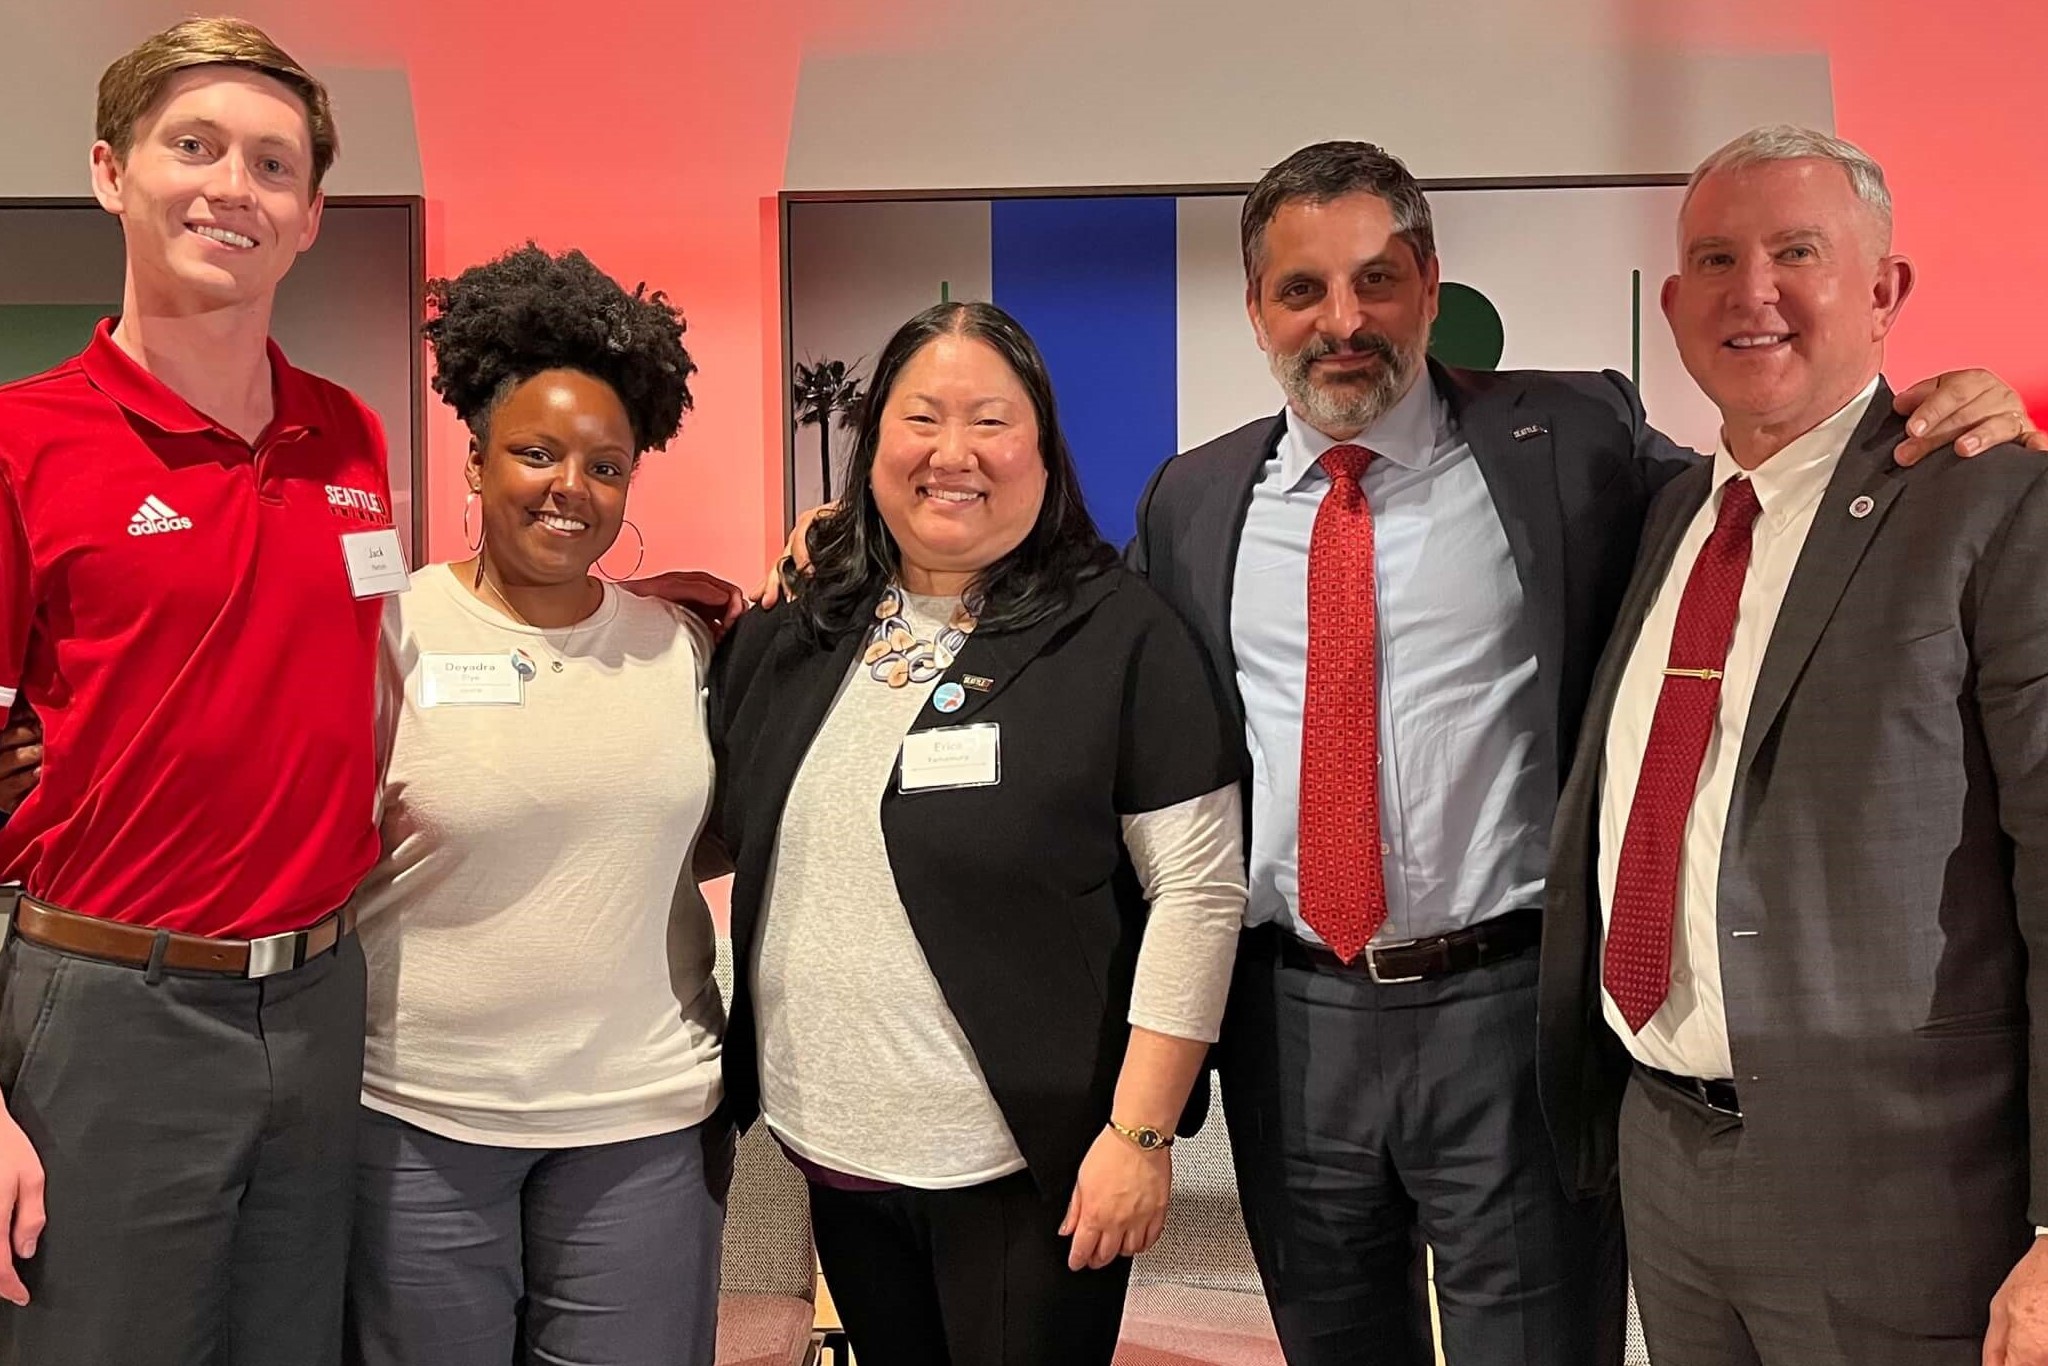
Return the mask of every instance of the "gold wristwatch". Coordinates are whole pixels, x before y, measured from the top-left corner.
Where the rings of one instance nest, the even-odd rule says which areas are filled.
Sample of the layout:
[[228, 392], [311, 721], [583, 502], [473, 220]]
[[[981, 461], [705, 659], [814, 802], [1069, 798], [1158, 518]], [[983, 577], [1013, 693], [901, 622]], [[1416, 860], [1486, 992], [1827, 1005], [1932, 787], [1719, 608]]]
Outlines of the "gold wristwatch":
[[1169, 1148], [1175, 1143], [1175, 1136], [1169, 1132], [1164, 1132], [1149, 1126], [1125, 1126], [1112, 1119], [1107, 1124], [1117, 1134], [1143, 1151], [1154, 1152]]

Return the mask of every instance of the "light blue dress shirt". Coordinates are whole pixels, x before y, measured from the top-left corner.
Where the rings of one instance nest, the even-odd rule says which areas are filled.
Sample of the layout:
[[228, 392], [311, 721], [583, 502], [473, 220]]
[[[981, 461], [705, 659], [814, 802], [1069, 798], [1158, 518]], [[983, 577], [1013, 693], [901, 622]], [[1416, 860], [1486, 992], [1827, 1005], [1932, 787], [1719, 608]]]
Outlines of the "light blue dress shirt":
[[[1375, 523], [1381, 821], [1389, 918], [1373, 942], [1384, 945], [1435, 935], [1541, 902], [1557, 791], [1554, 719], [1544, 715], [1538, 687], [1535, 634], [1501, 521], [1474, 455], [1426, 375], [1378, 423], [1352, 441], [1376, 453], [1361, 480]], [[1235, 564], [1230, 625], [1253, 769], [1248, 926], [1277, 921], [1310, 942], [1321, 942], [1300, 918], [1298, 896], [1299, 782], [1308, 631], [1308, 556], [1315, 518], [1330, 481], [1316, 462], [1335, 442], [1288, 410], [1285, 434], [1254, 487]]]

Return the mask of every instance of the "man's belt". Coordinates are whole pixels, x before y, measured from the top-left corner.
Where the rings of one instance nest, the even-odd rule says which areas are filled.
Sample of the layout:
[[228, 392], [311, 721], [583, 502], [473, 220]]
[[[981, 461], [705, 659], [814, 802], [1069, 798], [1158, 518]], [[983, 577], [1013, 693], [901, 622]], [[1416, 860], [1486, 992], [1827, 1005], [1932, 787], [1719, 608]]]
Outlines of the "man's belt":
[[1737, 1088], [1732, 1080], [1705, 1079], [1677, 1074], [1652, 1067], [1638, 1061], [1636, 1067], [1651, 1077], [1711, 1110], [1735, 1118], [1742, 1116]]
[[1499, 915], [1473, 926], [1432, 937], [1384, 945], [1370, 944], [1348, 965], [1329, 949], [1311, 944], [1284, 930], [1277, 930], [1281, 960], [1292, 966], [1328, 971], [1364, 974], [1376, 983], [1393, 984], [1423, 981], [1455, 974], [1520, 955], [1541, 941], [1542, 911], [1537, 908], [1528, 908]]
[[40, 946], [109, 963], [145, 969], [257, 979], [290, 971], [332, 950], [356, 927], [353, 903], [300, 930], [249, 940], [204, 937], [175, 931], [153, 929], [62, 910], [21, 893], [10, 920], [0, 916], [0, 943], [9, 932]]

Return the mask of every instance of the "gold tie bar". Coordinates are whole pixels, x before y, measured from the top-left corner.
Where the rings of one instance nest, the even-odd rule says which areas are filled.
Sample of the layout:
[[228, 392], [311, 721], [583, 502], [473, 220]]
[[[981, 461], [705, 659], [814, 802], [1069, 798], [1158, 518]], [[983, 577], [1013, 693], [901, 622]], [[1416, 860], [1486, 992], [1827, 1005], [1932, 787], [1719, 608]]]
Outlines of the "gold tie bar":
[[1667, 677], [1679, 677], [1710, 681], [1720, 680], [1724, 677], [1723, 672], [1715, 669], [1703, 668], [1695, 669], [1666, 667], [1662, 674]]

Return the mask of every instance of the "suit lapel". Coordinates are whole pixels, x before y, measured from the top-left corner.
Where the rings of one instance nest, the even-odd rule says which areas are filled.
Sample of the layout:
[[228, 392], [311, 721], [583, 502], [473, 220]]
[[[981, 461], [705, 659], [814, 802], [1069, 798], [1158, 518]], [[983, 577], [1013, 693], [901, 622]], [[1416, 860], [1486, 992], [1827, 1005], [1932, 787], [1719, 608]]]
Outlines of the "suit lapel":
[[1075, 597], [1065, 610], [1019, 631], [974, 632], [932, 693], [935, 700], [946, 683], [959, 683], [965, 696], [961, 706], [951, 713], [941, 713], [929, 702], [912, 724], [912, 730], [967, 724], [1021, 672], [1063, 630], [1086, 615], [1115, 587], [1121, 573], [1113, 570], [1086, 580], [1076, 591]]
[[1247, 514], [1256, 484], [1287, 430], [1284, 416], [1276, 416], [1261, 441], [1245, 445], [1239, 461], [1207, 500], [1202, 514], [1205, 525], [1195, 529], [1188, 539], [1188, 545], [1221, 545], [1223, 553], [1200, 567], [1195, 587], [1196, 599], [1212, 613], [1209, 629], [1213, 653], [1221, 665], [1221, 681], [1241, 726], [1245, 715], [1237, 685], [1232, 616], [1236, 567]]
[[[1770, 731], [1870, 543], [1904, 485], [1891, 452], [1904, 435], [1905, 420], [1892, 412], [1893, 393], [1883, 380], [1833, 472], [1799, 556], [1759, 670], [1734, 779], [1739, 791], [1763, 738]], [[1858, 505], [1863, 515], [1853, 515], [1851, 505]], [[1868, 497], [1867, 509], [1858, 502]]]
[[[1560, 961], [1578, 964], [1588, 984], [1597, 984], [1600, 913], [1596, 883], [1597, 813], [1602, 784], [1606, 738], [1621, 679], [1651, 604], [1669, 572], [1681, 539], [1711, 489], [1711, 465], [1682, 472], [1658, 502], [1639, 549], [1637, 562], [1591, 684], [1576, 755], [1560, 757], [1570, 764], [1568, 779], [1559, 800], [1550, 886], [1580, 908], [1565, 928], [1554, 922], [1545, 933], [1561, 935], [1555, 949]], [[1588, 1028], [1601, 1033], [1598, 986], [1589, 985], [1581, 1005]]]
[[1596, 776], [1620, 682], [1650, 608], [1670, 572], [1680, 542], [1712, 490], [1713, 466], [1705, 462], [1681, 474], [1654, 506], [1658, 512], [1645, 532], [1635, 567], [1592, 683], [1580, 747], [1580, 768]]
[[[795, 778], [865, 640], [865, 633], [855, 632], [828, 653], [816, 653], [795, 630], [785, 627], [771, 647], [775, 653], [771, 666], [748, 685], [749, 692], [767, 682], [766, 716], [750, 720], [762, 736], [746, 767], [742, 814], [754, 852], [741, 871], [763, 879]], [[751, 946], [754, 920], [762, 905], [758, 897], [733, 897], [733, 939], [742, 949]]]
[[1450, 407], [1460, 435], [1472, 450], [1504, 530], [1526, 606], [1537, 624], [1537, 665], [1545, 716], [1558, 715], [1566, 631], [1563, 533], [1552, 428], [1548, 415], [1522, 408], [1520, 395], [1501, 385], [1483, 384], [1479, 376], [1430, 362], [1431, 375]]
[[[785, 633], [775, 646], [785, 664], [775, 671], [782, 679], [773, 696], [777, 717], [770, 739], [749, 765], [759, 790], [785, 792], [825, 719], [856, 656], [865, 644], [865, 633], [852, 633], [827, 653], [815, 653], [794, 631]], [[779, 826], [780, 808], [778, 804], [771, 823]]]

